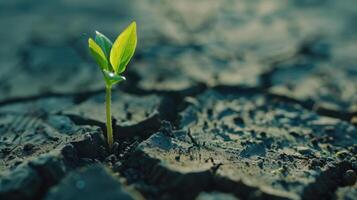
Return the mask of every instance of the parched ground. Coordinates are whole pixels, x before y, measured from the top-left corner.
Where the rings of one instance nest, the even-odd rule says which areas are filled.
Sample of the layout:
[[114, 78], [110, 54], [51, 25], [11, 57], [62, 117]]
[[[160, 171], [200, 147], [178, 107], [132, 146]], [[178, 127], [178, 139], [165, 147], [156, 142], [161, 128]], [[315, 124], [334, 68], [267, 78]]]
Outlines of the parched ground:
[[[4, 0], [0, 4], [0, 199], [30, 200], [113, 199], [238, 199], [307, 200], [322, 199], [357, 200], [357, 25], [357, 10], [355, 0], [334, 1], [330, 0], [296, 0], [292, 1], [274, 0], [221, 0], [182, 0], [178, 1], [146, 0], [97, 1], [91, 0]], [[138, 47], [134, 58], [125, 74], [128, 80], [113, 90], [113, 123], [116, 143], [110, 152], [105, 142], [104, 83], [98, 68], [88, 54], [87, 40], [97, 29], [113, 39], [132, 19], [138, 22]]]

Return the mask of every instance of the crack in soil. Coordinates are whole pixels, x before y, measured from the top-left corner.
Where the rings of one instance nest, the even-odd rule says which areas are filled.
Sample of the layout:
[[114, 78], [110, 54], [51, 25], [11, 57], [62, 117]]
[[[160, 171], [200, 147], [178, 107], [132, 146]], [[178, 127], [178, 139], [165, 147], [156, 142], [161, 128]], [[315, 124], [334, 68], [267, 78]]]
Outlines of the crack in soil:
[[[280, 62], [293, 59], [301, 55], [310, 55], [309, 50], [304, 43], [298, 52], [289, 56], [270, 61], [271, 68], [260, 76], [262, 84], [257, 87], [249, 87], [221, 85], [210, 87], [204, 83], [198, 83], [185, 89], [176, 91], [154, 90], [146, 90], [139, 87], [140, 76], [134, 71], [130, 70], [127, 74], [132, 82], [117, 87], [123, 92], [139, 96], [156, 95], [163, 97], [159, 104], [158, 111], [142, 121], [130, 126], [121, 126], [116, 123], [116, 119], [113, 118], [113, 128], [115, 135], [115, 141], [121, 142], [119, 148], [113, 152], [107, 152], [105, 141], [100, 135], [106, 132], [105, 123], [95, 120], [71, 114], [64, 114], [77, 125], [85, 125], [96, 126], [101, 129], [97, 136], [89, 136], [82, 141], [70, 142], [63, 149], [65, 166], [71, 169], [97, 162], [105, 162], [110, 166], [118, 162], [123, 163], [118, 167], [112, 166], [113, 172], [120, 172], [120, 176], [127, 178], [128, 182], [133, 184], [148, 198], [156, 198], [161, 195], [170, 197], [174, 194], [177, 198], [192, 199], [197, 197], [200, 192], [204, 191], [208, 192], [217, 191], [234, 194], [237, 198], [248, 199], [296, 199], [286, 194], [275, 195], [277, 193], [272, 194], [262, 189], [248, 184], [242, 180], [236, 181], [217, 175], [216, 172], [222, 164], [214, 164], [209, 170], [184, 174], [169, 169], [159, 164], [160, 160], [152, 158], [142, 152], [134, 151], [140, 142], [144, 141], [156, 132], [160, 130], [162, 122], [167, 121], [173, 125], [173, 129], [178, 128], [179, 113], [190, 105], [185, 99], [189, 97], [195, 97], [210, 89], [221, 93], [262, 94], [277, 101], [298, 104], [307, 109], [315, 112], [322, 116], [332, 117], [346, 121], [350, 121], [357, 113], [352, 113], [321, 107], [316, 107], [316, 102], [310, 101], [304, 101], [291, 97], [272, 93], [268, 90], [272, 87], [272, 77], [277, 70]], [[313, 182], [304, 189], [302, 199], [333, 199], [336, 189], [346, 185], [339, 179], [347, 170], [352, 168], [350, 163], [342, 162], [325, 171]], [[0, 106], [16, 103], [27, 102], [50, 97], [74, 97], [74, 103], [78, 104], [97, 94], [102, 93], [103, 89], [93, 91], [64, 93], [44, 93], [39, 95], [11, 98], [0, 101]], [[41, 177], [43, 184], [36, 198], [42, 197], [50, 187], [56, 184], [67, 172], [50, 177], [42, 177], [41, 174], [46, 174], [50, 170], [37, 165], [30, 165]], [[188, 130], [187, 135], [193, 144], [192, 148], [201, 146]], [[87, 61], [87, 56], [72, 44], [83, 60]], [[145, 181], [147, 188], [136, 184], [142, 177]], [[23, 65], [27, 63], [27, 55], [23, 53]], [[153, 186], [158, 187], [153, 190]]]
[[[123, 126], [117, 125], [116, 121], [113, 117], [113, 124], [114, 138], [115, 140], [130, 139], [137, 137], [143, 138], [147, 138], [154, 132], [158, 130], [159, 130], [160, 126], [159, 114], [158, 113], [154, 113], [146, 119], [136, 124], [127, 126]], [[106, 133], [106, 124], [102, 122], [95, 120], [82, 117], [78, 115], [68, 114], [64, 115], [67, 116], [77, 125], [92, 125], [100, 127], [103, 133]]]
[[[170, 198], [177, 199], [194, 199], [201, 192], [211, 192], [216, 191], [234, 194], [236, 197], [244, 199], [261, 199], [282, 200], [295, 199], [295, 198], [283, 193], [278, 195], [269, 192], [257, 187], [250, 185], [243, 181], [234, 181], [228, 178], [216, 175], [216, 172], [222, 164], [215, 164], [208, 170], [198, 172], [182, 173], [175, 171], [169, 169], [160, 164], [160, 160], [151, 157], [142, 152], [135, 152], [125, 163], [123, 169], [127, 168], [128, 170], [118, 171], [121, 173], [127, 178], [130, 183], [134, 183], [138, 180], [133, 179], [132, 174], [127, 172], [130, 172], [134, 171], [142, 175], [140, 177], [144, 179], [147, 187], [136, 185], [141, 192], [149, 199], [156, 199], [162, 197], [158, 199], [166, 199], [165, 195]], [[147, 188], [148, 187], [156, 187], [158, 189], [154, 191]]]
[[84, 101], [92, 96], [100, 93], [104, 91], [104, 89], [100, 89], [96, 90], [85, 92], [62, 93], [60, 93], [50, 92], [37, 95], [23, 97], [19, 97], [11, 98], [4, 100], [0, 101], [0, 106], [9, 105], [7, 104], [22, 103], [29, 102], [37, 100], [44, 98], [57, 97], [74, 97], [74, 103], [77, 104], [78, 104]]
[[[127, 178], [129, 183], [134, 183], [137, 181], [131, 177], [130, 170], [136, 169], [135, 173], [143, 175], [150, 186], [157, 186], [159, 191], [168, 195], [175, 194], [179, 197], [190, 199], [194, 198], [202, 191], [210, 192], [215, 191], [219, 191], [233, 194], [239, 198], [248, 199], [295, 199], [290, 197], [278, 196], [263, 191], [259, 188], [247, 184], [243, 181], [234, 181], [224, 177], [220, 177], [214, 173], [221, 165], [219, 164], [215, 165], [209, 170], [201, 172], [185, 174], [178, 173], [159, 165], [159, 161], [143, 155], [138, 155], [133, 151], [139, 143], [145, 140], [160, 129], [160, 125], [162, 121], [167, 120], [176, 127], [179, 119], [179, 112], [183, 110], [190, 104], [184, 101], [186, 97], [194, 97], [203, 93], [209, 88], [204, 85], [199, 85], [180, 91], [173, 92], [169, 91], [144, 91], [137, 88], [125, 91], [131, 94], [140, 95], [154, 94], [164, 96], [159, 106], [158, 111], [143, 121], [130, 126], [123, 126], [117, 125], [116, 121], [113, 117], [115, 140], [121, 143], [120, 149], [115, 152], [123, 155], [110, 161], [112, 164], [119, 161], [123, 164], [118, 168], [111, 170], [120, 172], [122, 176]], [[317, 196], [327, 199], [332, 199], [335, 191], [342, 184], [334, 182], [336, 177], [340, 177], [340, 174], [347, 170], [346, 164], [342, 164], [323, 173], [316, 181], [312, 183], [304, 190], [303, 199], [313, 199]], [[102, 149], [104, 143], [96, 144], [91, 143], [88, 145], [83, 142], [72, 142], [76, 156], [65, 156], [64, 161], [69, 166], [75, 168], [93, 163], [98, 159], [102, 161], [114, 154]], [[313, 104], [306, 103], [292, 98], [271, 94], [262, 88], [249, 88], [237, 86], [230, 86], [221, 85], [210, 88], [221, 93], [234, 93], [253, 94], [262, 93], [272, 98], [283, 102], [296, 103], [310, 110], [313, 110]], [[79, 94], [71, 93], [66, 94], [52, 93], [27, 97], [10, 99], [0, 102], [0, 105], [4, 105], [21, 102], [26, 102], [48, 97], [76, 96], [77, 104], [103, 91], [98, 89], [97, 91], [87, 92]], [[106, 129], [105, 124], [99, 121], [82, 117], [78, 115], [66, 114], [76, 125], [87, 125], [101, 127], [101, 132], [105, 133]], [[152, 191], [139, 185], [138, 188], [148, 198], [152, 197], [154, 198], [158, 197], [157, 191]], [[57, 183], [60, 179], [55, 181], [45, 181], [44, 185], [41, 190], [38, 197], [44, 195], [46, 190]], [[335, 115], [328, 112], [323, 112], [322, 115], [348, 120], [352, 116], [346, 116], [346, 112]], [[201, 147], [188, 131], [188, 135], [195, 147]], [[323, 182], [327, 182], [327, 186], [321, 189], [320, 187]], [[170, 182], [170, 184], [160, 185], [164, 182]], [[99, 147], [91, 150], [89, 149], [95, 146]], [[44, 177], [40, 178], [45, 180], [49, 177]], [[123, 166], [129, 166], [128, 170]], [[144, 157], [144, 159], [137, 159], [140, 157]], [[189, 193], [187, 188], [191, 188]], [[86, 160], [89, 158], [93, 160]]]

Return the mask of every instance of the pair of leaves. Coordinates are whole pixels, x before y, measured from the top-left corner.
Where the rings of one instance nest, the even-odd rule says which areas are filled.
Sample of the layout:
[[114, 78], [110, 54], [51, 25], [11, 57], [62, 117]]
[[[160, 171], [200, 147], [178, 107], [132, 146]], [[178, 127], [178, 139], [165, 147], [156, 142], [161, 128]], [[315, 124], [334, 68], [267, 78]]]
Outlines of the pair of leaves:
[[117, 38], [113, 44], [106, 36], [97, 31], [96, 32], [95, 42], [91, 37], [88, 41], [90, 52], [96, 61], [99, 65], [103, 73], [107, 83], [113, 84], [126, 79], [122, 76], [119, 75], [125, 71], [127, 65], [134, 54], [137, 43], [136, 24], [135, 22], [132, 22]]

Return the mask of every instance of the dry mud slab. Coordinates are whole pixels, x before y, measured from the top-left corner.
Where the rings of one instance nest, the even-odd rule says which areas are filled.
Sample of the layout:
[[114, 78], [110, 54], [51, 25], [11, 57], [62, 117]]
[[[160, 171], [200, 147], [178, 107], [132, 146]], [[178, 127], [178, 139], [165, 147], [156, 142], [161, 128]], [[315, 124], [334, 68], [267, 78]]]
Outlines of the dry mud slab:
[[311, 42], [306, 42], [304, 51], [297, 56], [291, 59], [277, 63], [272, 70], [273, 72], [267, 81], [271, 87], [270, 90], [272, 94], [274, 94], [297, 100], [309, 107], [312, 107], [319, 112], [331, 116], [343, 118], [346, 120], [351, 120], [353, 116], [356, 116], [357, 110], [357, 101], [356, 97], [357, 91], [357, 84], [355, 80], [357, 77], [356, 59], [348, 56], [348, 51], [353, 51], [357, 50], [357, 46], [350, 45], [346, 45], [347, 50], [343, 53], [344, 57], [338, 52], [342, 51], [341, 47], [332, 44], [328, 41], [324, 40]]
[[[162, 99], [154, 95], [148, 96], [136, 96], [118, 92], [113, 98], [113, 107], [120, 110], [122, 114], [115, 115], [115, 121], [119, 121], [123, 118], [132, 119], [118, 125], [114, 124], [114, 131], [123, 133], [116, 139], [121, 141], [120, 145], [116, 143], [115, 155], [107, 152], [103, 133], [105, 126], [99, 110], [103, 105], [102, 93], [77, 102], [74, 97], [45, 98], [32, 101], [12, 104], [1, 107], [0, 116], [1, 123], [0, 150], [1, 161], [0, 186], [0, 199], [35, 199], [42, 198], [49, 188], [59, 182], [69, 172], [79, 167], [101, 162], [108, 163], [108, 166], [112, 166], [111, 160], [120, 161], [127, 155], [129, 150], [142, 138], [147, 138], [152, 132], [160, 127], [158, 110]], [[67, 198], [72, 199], [77, 191], [72, 191]], [[81, 112], [82, 108], [88, 110], [85, 115]], [[117, 198], [119, 194], [113, 194], [110, 198]], [[91, 190], [97, 186], [88, 184]], [[96, 175], [89, 168], [89, 174]], [[69, 183], [65, 182], [63, 187], [68, 187]], [[86, 182], [98, 177], [89, 178]], [[53, 199], [59, 198], [54, 194]], [[117, 95], [122, 97], [118, 100]]]
[[173, 131], [167, 128], [153, 135], [138, 146], [132, 161], [128, 162], [129, 166], [142, 173], [148, 184], [156, 186], [160, 195], [178, 198], [193, 198], [201, 191], [218, 191], [232, 193], [243, 199], [329, 199], [334, 198], [337, 188], [355, 184], [356, 150], [357, 128], [345, 122], [317, 115], [313, 112], [303, 109], [300, 105], [281, 102], [251, 91], [228, 90], [222, 93], [214, 91], [208, 91], [200, 95], [196, 99], [190, 98], [185, 99], [190, 105], [180, 113], [179, 127], [181, 131]]
[[46, 98], [28, 102], [17, 103], [0, 107], [0, 154], [1, 160], [0, 167], [1, 171], [14, 167], [28, 158], [33, 158], [40, 155], [45, 152], [53, 149], [67, 141], [73, 139], [82, 134], [82, 130], [77, 126], [66, 116], [55, 114], [65, 108], [73, 106], [73, 98], [69, 97], [65, 97], [61, 98]]

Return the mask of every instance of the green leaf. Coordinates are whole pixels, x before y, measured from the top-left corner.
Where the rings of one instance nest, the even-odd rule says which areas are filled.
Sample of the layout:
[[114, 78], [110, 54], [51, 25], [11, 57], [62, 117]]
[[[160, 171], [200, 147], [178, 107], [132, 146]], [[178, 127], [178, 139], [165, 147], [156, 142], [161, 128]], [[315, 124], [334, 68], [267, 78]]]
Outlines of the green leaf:
[[125, 80], [127, 79], [123, 76], [121, 76], [107, 70], [103, 70], [103, 72], [105, 79], [107, 83], [107, 84], [112, 85], [120, 82]]
[[110, 54], [110, 62], [116, 74], [118, 74], [122, 73], [125, 69], [130, 60], [134, 54], [137, 43], [136, 22], [134, 21], [121, 33], [115, 41], [112, 47]]
[[91, 54], [98, 64], [102, 70], [108, 70], [108, 63], [109, 65], [107, 58], [106, 58], [104, 53], [98, 44], [91, 38], [90, 37], [88, 41], [89, 49]]
[[109, 60], [110, 51], [112, 47], [112, 42], [103, 34], [98, 31], [94, 32], [96, 33], [95, 42], [100, 46], [104, 53], [107, 59]]

